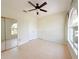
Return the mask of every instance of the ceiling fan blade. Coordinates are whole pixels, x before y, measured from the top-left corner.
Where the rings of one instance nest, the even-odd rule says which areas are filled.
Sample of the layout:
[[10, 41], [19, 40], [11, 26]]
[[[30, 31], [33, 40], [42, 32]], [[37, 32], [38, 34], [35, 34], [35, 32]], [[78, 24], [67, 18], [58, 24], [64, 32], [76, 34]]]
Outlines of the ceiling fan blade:
[[28, 12], [25, 10], [23, 10], [23, 12]]
[[32, 2], [28, 1], [28, 3], [32, 5], [34, 7], [36, 7]]
[[22, 11], [24, 12], [29, 12], [37, 9], [32, 9], [27, 11], [25, 10]]
[[40, 8], [46, 5], [48, 3], [46, 2], [45, 2], [38, 7]]
[[37, 9], [30, 9], [32, 10], [28, 10], [28, 11], [32, 11]]
[[40, 11], [47, 12], [47, 10], [41, 9], [40, 10]]

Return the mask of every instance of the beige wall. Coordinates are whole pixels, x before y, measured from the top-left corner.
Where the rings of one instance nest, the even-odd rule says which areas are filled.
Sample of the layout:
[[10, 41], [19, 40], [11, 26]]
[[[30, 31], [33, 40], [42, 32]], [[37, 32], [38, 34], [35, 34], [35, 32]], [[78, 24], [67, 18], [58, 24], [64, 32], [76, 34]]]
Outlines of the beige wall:
[[66, 33], [64, 33], [65, 19], [65, 14], [66, 16], [65, 12], [60, 12], [62, 13], [52, 14], [47, 16], [41, 17], [38, 19], [38, 37], [42, 39], [54, 42], [59, 43], [65, 43], [64, 34]]

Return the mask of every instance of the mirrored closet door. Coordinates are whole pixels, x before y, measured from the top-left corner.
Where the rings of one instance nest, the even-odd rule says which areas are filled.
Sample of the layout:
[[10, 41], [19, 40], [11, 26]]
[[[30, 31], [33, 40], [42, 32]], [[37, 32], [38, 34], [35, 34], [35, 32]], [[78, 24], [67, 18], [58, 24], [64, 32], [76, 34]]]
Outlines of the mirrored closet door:
[[17, 20], [9, 18], [3, 17], [1, 19], [1, 51], [3, 51], [16, 47], [17, 45], [18, 40], [17, 35], [18, 35], [17, 28]]
[[5, 44], [6, 44], [5, 40], [6, 42], [5, 38], [6, 39], [5, 33], [6, 35], [5, 28], [5, 22], [4, 18], [1, 18], [1, 51], [4, 51], [6, 47]]

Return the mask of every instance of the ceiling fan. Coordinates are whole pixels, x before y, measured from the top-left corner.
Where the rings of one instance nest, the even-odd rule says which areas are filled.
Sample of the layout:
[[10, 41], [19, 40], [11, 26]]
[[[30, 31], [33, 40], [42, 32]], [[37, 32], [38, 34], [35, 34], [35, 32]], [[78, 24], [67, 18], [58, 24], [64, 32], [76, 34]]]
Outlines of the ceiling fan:
[[[27, 10], [29, 11], [23, 10], [23, 12], [28, 12], [33, 11], [39, 9], [40, 11], [47, 12], [47, 10], [42, 9], [40, 9], [48, 3], [46, 2], [44, 2], [44, 3], [40, 5], [39, 5], [37, 2], [35, 6], [32, 2], [28, 1], [28, 3], [34, 7], [36, 9]], [[38, 10], [37, 12], [37, 16], [39, 14]]]

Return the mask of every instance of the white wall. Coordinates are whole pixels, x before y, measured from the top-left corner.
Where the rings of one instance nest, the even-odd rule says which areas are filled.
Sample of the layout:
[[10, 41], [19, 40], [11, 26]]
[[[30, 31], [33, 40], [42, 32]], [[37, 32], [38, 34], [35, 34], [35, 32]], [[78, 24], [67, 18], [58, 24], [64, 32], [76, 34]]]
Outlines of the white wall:
[[[18, 36], [19, 34], [18, 38], [19, 38], [21, 43], [24, 43], [29, 41], [30, 40], [38, 38], [37, 37], [37, 22], [36, 17], [28, 14], [29, 15], [27, 15], [24, 17], [17, 18], [19, 19], [18, 22]], [[19, 14], [19, 16], [20, 16], [20, 15]]]
[[64, 25], [65, 21], [65, 15], [67, 15], [63, 12], [60, 13], [54, 14], [52, 14], [47, 16], [41, 17], [38, 19], [38, 37], [42, 39], [54, 42], [63, 44], [64, 42], [65, 44], [64, 33], [65, 35], [64, 30], [65, 23]]
[[13, 8], [16, 6], [12, 5], [14, 3], [10, 0], [2, 0], [1, 3], [1, 16], [12, 18], [17, 20], [18, 24], [18, 34], [19, 44], [22, 44], [29, 41], [30, 40], [38, 38], [37, 37], [37, 30], [36, 26], [37, 28], [37, 23], [35, 22], [37, 22], [35, 14], [34, 16], [33, 13], [25, 13], [21, 11], [24, 9], [19, 10], [18, 8], [20, 7], [16, 8]]
[[[65, 42], [64, 35], [64, 29], [65, 17], [65, 13], [63, 12], [64, 13], [59, 13], [46, 16], [42, 17], [37, 19], [36, 17], [37, 16], [32, 13], [26, 13], [22, 12], [23, 9], [19, 7], [17, 8], [12, 4], [14, 4], [13, 0], [12, 1], [10, 0], [2, 0], [1, 3], [1, 13], [2, 11], [1, 16], [13, 18], [17, 20], [18, 22], [18, 38], [20, 42], [21, 43], [26, 42], [30, 40], [35, 39], [37, 38], [37, 25], [38, 27], [38, 39], [39, 38], [51, 41], [59, 43], [64, 43]], [[18, 4], [20, 4], [19, 2]]]

